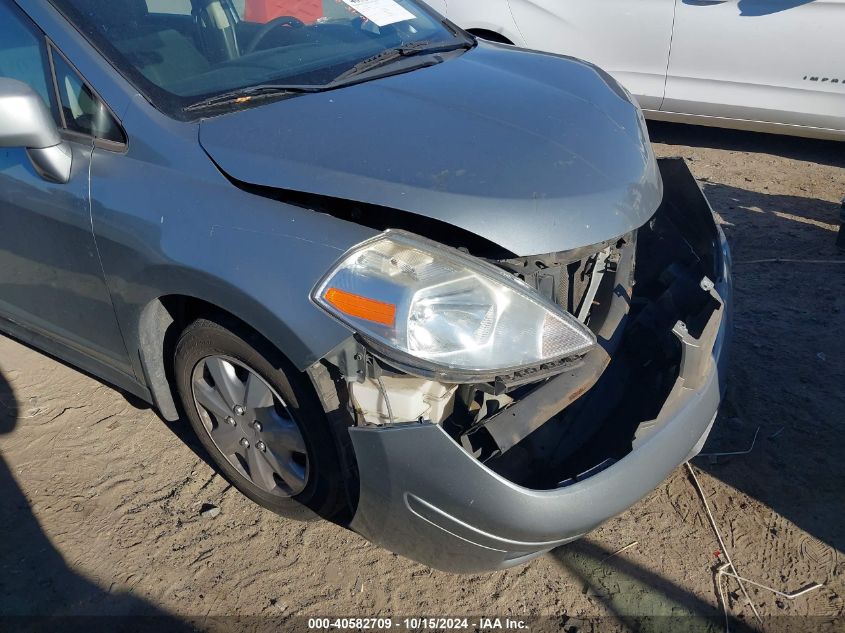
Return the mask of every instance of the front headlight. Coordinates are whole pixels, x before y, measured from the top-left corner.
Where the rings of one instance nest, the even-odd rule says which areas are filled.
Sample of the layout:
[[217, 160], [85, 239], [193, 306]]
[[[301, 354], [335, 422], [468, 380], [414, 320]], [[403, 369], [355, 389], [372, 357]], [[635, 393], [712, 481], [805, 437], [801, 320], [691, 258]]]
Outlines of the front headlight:
[[312, 300], [399, 363], [458, 382], [465, 382], [504, 374], [583, 353], [596, 343], [595, 336], [571, 315], [547, 300], [521, 281], [494, 266], [461, 252], [403, 232], [391, 230], [355, 248], [340, 261], [314, 290]]

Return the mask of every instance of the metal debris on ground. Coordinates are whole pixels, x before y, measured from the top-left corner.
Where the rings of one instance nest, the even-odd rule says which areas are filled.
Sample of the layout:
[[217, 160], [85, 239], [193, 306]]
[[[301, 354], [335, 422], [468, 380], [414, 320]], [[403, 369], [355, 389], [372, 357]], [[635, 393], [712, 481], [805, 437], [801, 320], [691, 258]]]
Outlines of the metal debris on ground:
[[729, 565], [726, 563], [718, 569], [719, 576], [725, 576], [741, 580], [755, 586], [763, 589], [789, 600], [793, 600], [799, 597], [824, 586], [820, 583], [814, 582], [807, 585], [802, 588], [792, 592], [783, 592], [762, 584], [746, 578], [741, 577], [728, 571]]
[[784, 431], [786, 427], [782, 426], [776, 431], [770, 435], [769, 434], [768, 439], [774, 439], [780, 435]]
[[[702, 501], [711, 525], [715, 533], [720, 546], [729, 567], [737, 577], [737, 582], [741, 590], [753, 612], [757, 620], [762, 624], [762, 619], [745, 587], [744, 581], [740, 579], [739, 575], [733, 563], [720, 531], [711, 510], [706, 496], [695, 472], [691, 464], [687, 461], [685, 464], [691, 476], [698, 493]], [[719, 585], [720, 598], [725, 618], [725, 627], [726, 633], [729, 633], [729, 619], [727, 605], [721, 582]]]
[[726, 633], [730, 632], [728, 609], [722, 578], [727, 577], [735, 579], [758, 621], [762, 624], [762, 620], [745, 587], [745, 583], [764, 589], [788, 600], [792, 600], [822, 587], [822, 584], [815, 582], [809, 584], [798, 590], [791, 592], [783, 592], [749, 579], [743, 577], [739, 575], [727, 549], [700, 482], [691, 464], [686, 462], [686, 466], [692, 478], [695, 487], [702, 501], [711, 525], [715, 533], [725, 558], [727, 562], [720, 566], [717, 570], [717, 581], [720, 599], [725, 619], [725, 629]]
[[602, 562], [606, 561], [620, 554], [637, 545], [639, 541], [635, 541], [621, 548], [606, 556], [602, 560]]
[[718, 457], [727, 456], [734, 456], [750, 454], [754, 448], [761, 428], [759, 425], [755, 432], [751, 445], [747, 450], [740, 451], [722, 452], [699, 453], [698, 457], [706, 457], [710, 458], [710, 463], [718, 463]]

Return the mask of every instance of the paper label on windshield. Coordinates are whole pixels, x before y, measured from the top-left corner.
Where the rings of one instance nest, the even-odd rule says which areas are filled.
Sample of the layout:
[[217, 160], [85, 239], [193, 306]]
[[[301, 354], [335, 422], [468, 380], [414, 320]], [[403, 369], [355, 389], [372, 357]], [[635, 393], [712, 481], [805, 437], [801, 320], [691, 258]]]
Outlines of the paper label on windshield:
[[368, 20], [380, 27], [403, 21], [410, 20], [415, 18], [414, 14], [404, 8], [394, 0], [343, 0], [344, 3], [356, 11]]

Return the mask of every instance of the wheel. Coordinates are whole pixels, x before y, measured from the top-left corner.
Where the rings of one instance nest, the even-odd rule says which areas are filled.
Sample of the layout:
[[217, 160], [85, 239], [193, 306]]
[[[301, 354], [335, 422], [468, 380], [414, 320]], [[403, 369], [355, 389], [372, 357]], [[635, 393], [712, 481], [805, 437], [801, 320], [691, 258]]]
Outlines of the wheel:
[[506, 37], [494, 31], [483, 29], [470, 29], [467, 31], [476, 37], [489, 41], [505, 44], [513, 46], [515, 44]]
[[330, 520], [349, 509], [335, 442], [312, 388], [281, 354], [259, 335], [220, 320], [198, 319], [186, 328], [177, 342], [174, 361], [174, 372], [177, 388], [185, 414], [203, 446], [224, 476], [245, 495], [262, 506], [284, 516], [302, 520], [316, 518], [313, 513]]

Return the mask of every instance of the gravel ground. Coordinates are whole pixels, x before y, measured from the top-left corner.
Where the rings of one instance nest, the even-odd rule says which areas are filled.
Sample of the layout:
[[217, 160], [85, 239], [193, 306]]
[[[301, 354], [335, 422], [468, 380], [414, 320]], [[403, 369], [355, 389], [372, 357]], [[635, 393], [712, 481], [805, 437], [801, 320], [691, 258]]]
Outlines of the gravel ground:
[[[671, 629], [720, 627], [721, 610], [714, 570], [723, 554], [686, 470], [680, 467], [651, 495], [583, 540], [510, 571], [462, 577], [436, 572], [373, 546], [354, 534], [326, 522], [305, 524], [283, 520], [251, 504], [211, 469], [183, 425], [163, 423], [156, 414], [101, 383], [9, 339], [0, 338], [0, 614], [161, 614], [172, 626], [187, 617], [264, 615], [282, 619], [298, 615], [543, 615], [567, 630], [625, 630], [635, 616], [714, 616], [713, 622], [671, 619]], [[736, 293], [735, 345], [730, 379], [732, 390], [706, 450], [746, 450], [756, 438], [752, 452], [716, 462], [697, 457], [695, 467], [740, 575], [788, 592], [817, 581], [825, 586], [792, 601], [750, 587], [751, 599], [764, 620], [760, 625], [732, 581], [725, 582], [730, 613], [756, 630], [773, 630], [786, 622], [795, 630], [845, 630], [843, 440], [845, 417], [845, 257], [834, 248], [840, 200], [845, 193], [845, 145], [679, 126], [653, 125], [652, 136], [659, 155], [686, 157], [720, 216], [734, 252]], [[200, 515], [204, 503], [221, 509], [216, 517]], [[212, 619], [205, 626], [225, 628], [234, 621]]]

